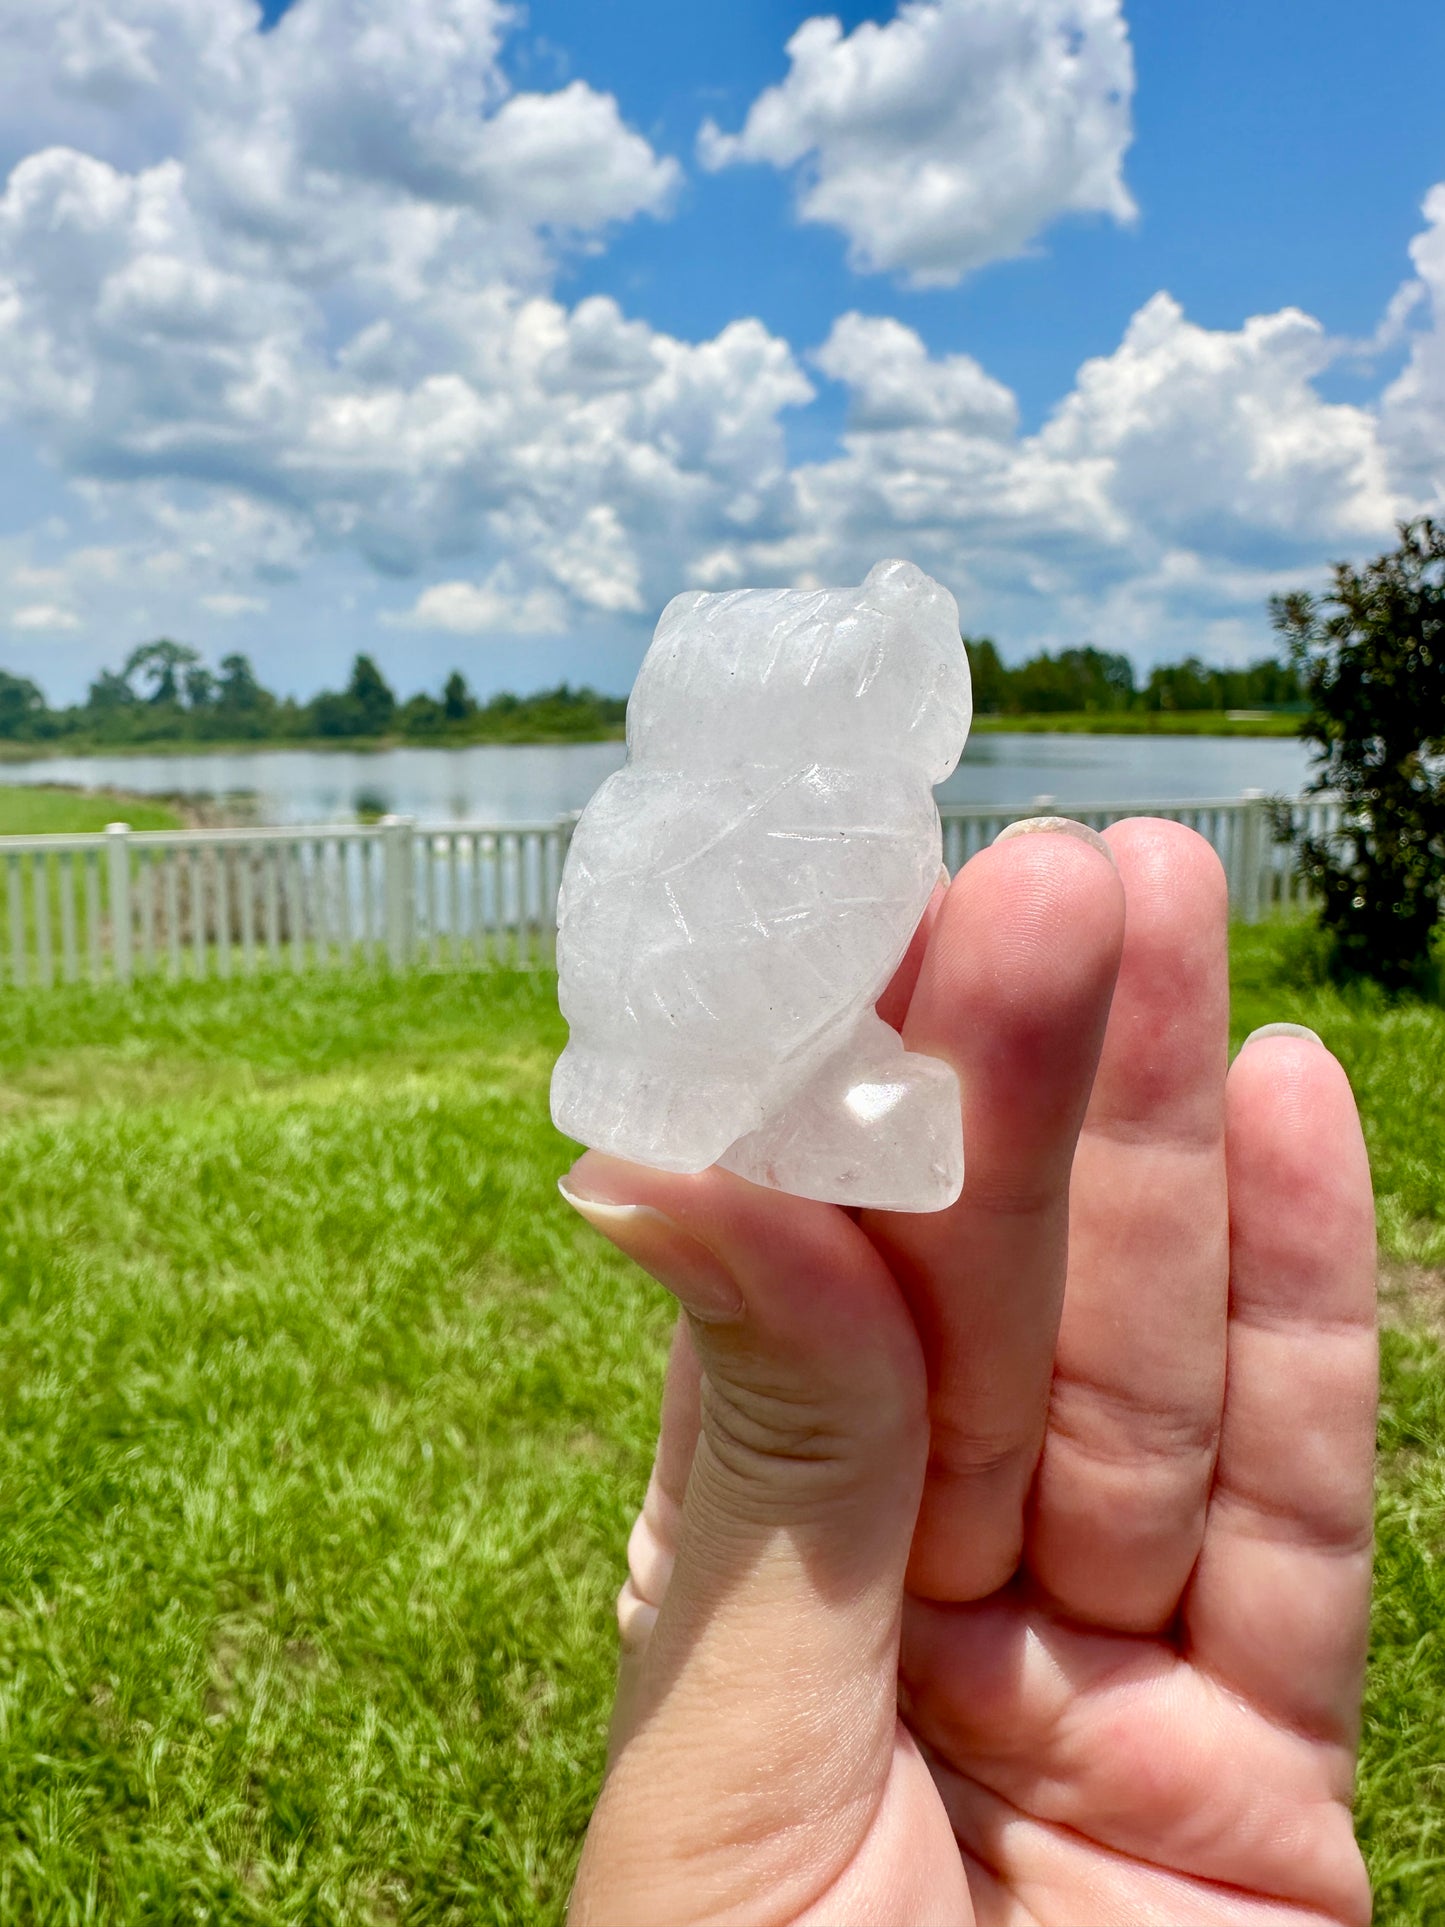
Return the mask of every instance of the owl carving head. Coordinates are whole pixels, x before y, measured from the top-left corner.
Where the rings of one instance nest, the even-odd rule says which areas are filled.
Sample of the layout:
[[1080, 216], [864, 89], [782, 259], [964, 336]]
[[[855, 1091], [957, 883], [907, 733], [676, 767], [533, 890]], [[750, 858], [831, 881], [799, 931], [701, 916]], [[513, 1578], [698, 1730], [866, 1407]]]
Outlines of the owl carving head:
[[627, 732], [630, 760], [635, 764], [692, 771], [836, 761], [849, 767], [873, 760], [908, 764], [931, 786], [953, 770], [971, 719], [970, 677], [953, 596], [911, 563], [894, 560], [878, 563], [858, 590], [748, 590], [719, 594], [689, 592], [672, 599], [663, 612], [630, 698]]

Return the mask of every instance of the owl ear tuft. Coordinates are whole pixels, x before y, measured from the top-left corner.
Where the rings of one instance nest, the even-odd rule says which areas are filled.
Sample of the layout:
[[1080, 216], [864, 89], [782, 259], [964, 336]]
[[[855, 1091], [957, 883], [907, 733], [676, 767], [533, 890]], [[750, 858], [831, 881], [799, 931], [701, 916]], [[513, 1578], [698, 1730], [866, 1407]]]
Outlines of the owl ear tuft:
[[872, 568], [865, 579], [863, 587], [879, 598], [906, 597], [917, 593], [920, 587], [930, 582], [922, 569], [908, 561], [894, 558], [881, 561]]

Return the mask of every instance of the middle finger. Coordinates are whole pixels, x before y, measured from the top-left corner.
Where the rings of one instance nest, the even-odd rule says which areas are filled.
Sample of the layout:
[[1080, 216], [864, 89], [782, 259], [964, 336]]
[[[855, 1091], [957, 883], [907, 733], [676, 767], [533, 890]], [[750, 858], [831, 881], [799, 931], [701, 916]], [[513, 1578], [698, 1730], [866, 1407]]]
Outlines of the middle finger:
[[1022, 833], [979, 854], [955, 880], [941, 908], [904, 1027], [906, 1046], [952, 1062], [963, 1089], [966, 1176], [962, 1197], [948, 1211], [917, 1215], [868, 1211], [861, 1222], [898, 1277], [919, 1330], [929, 1371], [930, 1460], [908, 1576], [911, 1591], [942, 1601], [977, 1599], [1012, 1575], [1022, 1547], [1024, 1505], [1042, 1442], [1066, 1257], [1070, 1166], [1100, 1047], [1122, 941], [1124, 898], [1112, 859], [1082, 829], [1078, 834]]
[[1028, 1564], [1049, 1595], [1071, 1615], [1124, 1632], [1157, 1632], [1171, 1619], [1200, 1549], [1223, 1404], [1229, 1267], [1224, 1120], [1228, 1012], [1227, 891], [1221, 865], [1205, 839], [1175, 823], [1140, 818], [1117, 825], [1107, 834], [1123, 879], [1128, 909], [1123, 958], [1098, 1071], [1074, 1166], [1068, 1272], [1046, 1440], [1031, 1509]]

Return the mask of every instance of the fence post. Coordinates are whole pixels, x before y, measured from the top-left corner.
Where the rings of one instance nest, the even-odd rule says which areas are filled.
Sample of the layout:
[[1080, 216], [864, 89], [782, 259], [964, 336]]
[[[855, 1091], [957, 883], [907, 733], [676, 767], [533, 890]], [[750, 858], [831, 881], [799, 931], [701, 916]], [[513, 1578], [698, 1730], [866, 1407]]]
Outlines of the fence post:
[[1267, 828], [1267, 809], [1264, 791], [1249, 788], [1241, 794], [1239, 885], [1240, 914], [1244, 923], [1253, 924], [1261, 920]]
[[130, 826], [124, 822], [114, 822], [106, 826], [112, 935], [112, 959], [115, 982], [130, 984], [133, 972], [133, 920], [129, 847]]
[[543, 887], [549, 900], [545, 906], [545, 922], [552, 948], [552, 960], [555, 964], [556, 940], [560, 902], [561, 882], [572, 837], [582, 814], [579, 809], [560, 814], [555, 820], [552, 844], [554, 853], [548, 867], [549, 873]]
[[380, 826], [383, 832], [385, 925], [388, 961], [393, 970], [404, 970], [411, 962], [415, 884], [414, 835], [415, 819], [388, 814], [382, 818]]

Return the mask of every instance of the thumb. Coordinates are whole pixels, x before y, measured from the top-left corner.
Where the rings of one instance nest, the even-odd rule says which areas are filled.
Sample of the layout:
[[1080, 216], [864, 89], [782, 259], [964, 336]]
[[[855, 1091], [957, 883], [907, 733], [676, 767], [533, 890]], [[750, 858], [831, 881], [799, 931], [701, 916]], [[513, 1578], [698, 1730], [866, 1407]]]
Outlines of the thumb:
[[898, 1639], [903, 1583], [927, 1456], [926, 1375], [916, 1330], [893, 1276], [854, 1221], [839, 1208], [764, 1190], [719, 1169], [688, 1177], [640, 1169], [589, 1152], [563, 1182], [563, 1194], [599, 1231], [669, 1288], [687, 1311], [700, 1374], [700, 1422], [666, 1592], [633, 1681], [631, 1717], [590, 1828], [570, 1917], [582, 1923], [683, 1923], [767, 1903], [767, 1918], [791, 1918], [837, 1879], [859, 1851], [882, 1805], [895, 1754]]

